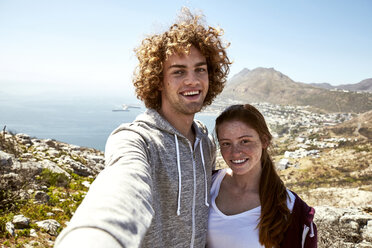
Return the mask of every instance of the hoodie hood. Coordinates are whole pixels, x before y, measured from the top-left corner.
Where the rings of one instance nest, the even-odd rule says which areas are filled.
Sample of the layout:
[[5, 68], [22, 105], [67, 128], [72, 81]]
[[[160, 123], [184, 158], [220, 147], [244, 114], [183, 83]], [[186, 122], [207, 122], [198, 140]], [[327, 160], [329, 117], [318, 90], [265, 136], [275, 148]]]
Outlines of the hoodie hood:
[[[133, 124], [135, 123], [141, 126], [141, 122], [149, 127], [161, 130], [167, 132], [171, 134], [176, 134], [177, 136], [187, 138], [182, 134], [175, 128], [161, 115], [155, 110], [153, 109], [148, 109], [143, 113], [139, 115], [138, 115]], [[192, 124], [196, 133], [196, 137], [199, 137], [201, 135], [208, 135], [208, 131], [205, 125], [203, 124], [199, 121], [194, 119], [193, 124]]]

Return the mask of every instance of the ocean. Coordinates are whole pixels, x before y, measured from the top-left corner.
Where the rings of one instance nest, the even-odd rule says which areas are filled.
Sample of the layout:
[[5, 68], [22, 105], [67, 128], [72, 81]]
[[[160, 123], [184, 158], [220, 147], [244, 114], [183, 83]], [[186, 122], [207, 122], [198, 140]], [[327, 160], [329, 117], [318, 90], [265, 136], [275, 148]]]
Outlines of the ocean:
[[[142, 102], [133, 97], [105, 96], [91, 96], [53, 95], [41, 95], [33, 96], [11, 95], [4, 95], [0, 94], [0, 130], [6, 125], [6, 130], [15, 133], [24, 133], [36, 138], [45, 139], [52, 139], [80, 146], [93, 148], [104, 151], [105, 144], [108, 136], [114, 129], [122, 123], [131, 122], [136, 118], [136, 116], [146, 110]], [[202, 121], [208, 128], [211, 133], [214, 127], [214, 121], [217, 116], [198, 113], [195, 118]], [[114, 109], [120, 109], [122, 104], [133, 105], [141, 108], [128, 108], [129, 111], [111, 111]]]

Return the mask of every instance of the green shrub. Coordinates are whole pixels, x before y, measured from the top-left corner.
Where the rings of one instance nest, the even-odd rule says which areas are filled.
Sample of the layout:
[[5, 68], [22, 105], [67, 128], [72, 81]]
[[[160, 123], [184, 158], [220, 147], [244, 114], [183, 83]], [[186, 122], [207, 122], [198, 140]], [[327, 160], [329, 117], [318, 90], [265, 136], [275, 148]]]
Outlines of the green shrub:
[[22, 229], [17, 231], [17, 235], [21, 237], [29, 237], [30, 235], [30, 229], [28, 228], [24, 229]]
[[49, 186], [66, 187], [69, 183], [70, 179], [64, 174], [56, 173], [53, 172], [48, 169], [43, 169], [41, 174], [39, 178], [40, 180]]

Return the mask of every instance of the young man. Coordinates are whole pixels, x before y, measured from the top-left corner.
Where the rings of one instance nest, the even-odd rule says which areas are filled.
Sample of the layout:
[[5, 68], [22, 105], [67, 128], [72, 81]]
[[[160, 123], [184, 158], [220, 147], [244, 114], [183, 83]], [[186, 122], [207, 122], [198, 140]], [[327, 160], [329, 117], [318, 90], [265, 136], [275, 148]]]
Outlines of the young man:
[[221, 31], [211, 27], [204, 27], [200, 22], [200, 17], [192, 15], [188, 10], [184, 10], [183, 19], [170, 27], [168, 31], [145, 39], [136, 51], [139, 64], [134, 80], [137, 95], [149, 109], [132, 123], [122, 125], [111, 134], [107, 142], [105, 151], [106, 167], [96, 179], [68, 226], [60, 235], [56, 242], [56, 247], [205, 247], [211, 170], [215, 160], [215, 147], [208, 137], [207, 129], [200, 122], [194, 121], [194, 115], [205, 106], [209, 105], [222, 90], [229, 70], [230, 62], [226, 55], [225, 48], [220, 39]]

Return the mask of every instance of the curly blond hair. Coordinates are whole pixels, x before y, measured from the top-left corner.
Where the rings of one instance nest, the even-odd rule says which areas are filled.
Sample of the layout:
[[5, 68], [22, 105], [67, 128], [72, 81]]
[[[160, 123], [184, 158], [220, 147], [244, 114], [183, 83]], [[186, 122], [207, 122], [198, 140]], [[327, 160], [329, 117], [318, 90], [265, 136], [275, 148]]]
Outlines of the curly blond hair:
[[223, 35], [223, 30], [218, 28], [210, 27], [206, 27], [201, 23], [203, 15], [193, 15], [188, 8], [183, 8], [178, 21], [174, 24], [165, 32], [161, 34], [156, 34], [144, 39], [139, 47], [135, 49], [139, 64], [134, 74], [133, 83], [136, 89], [137, 97], [144, 102], [147, 108], [151, 108], [159, 110], [161, 106], [161, 94], [159, 89], [163, 82], [163, 64], [168, 57], [173, 54], [188, 54], [191, 46], [195, 47], [206, 57], [209, 77], [209, 89], [204, 102], [203, 107], [210, 105], [216, 96], [221, 93], [224, 87], [231, 63], [225, 51], [229, 44], [224, 44], [219, 37]]

